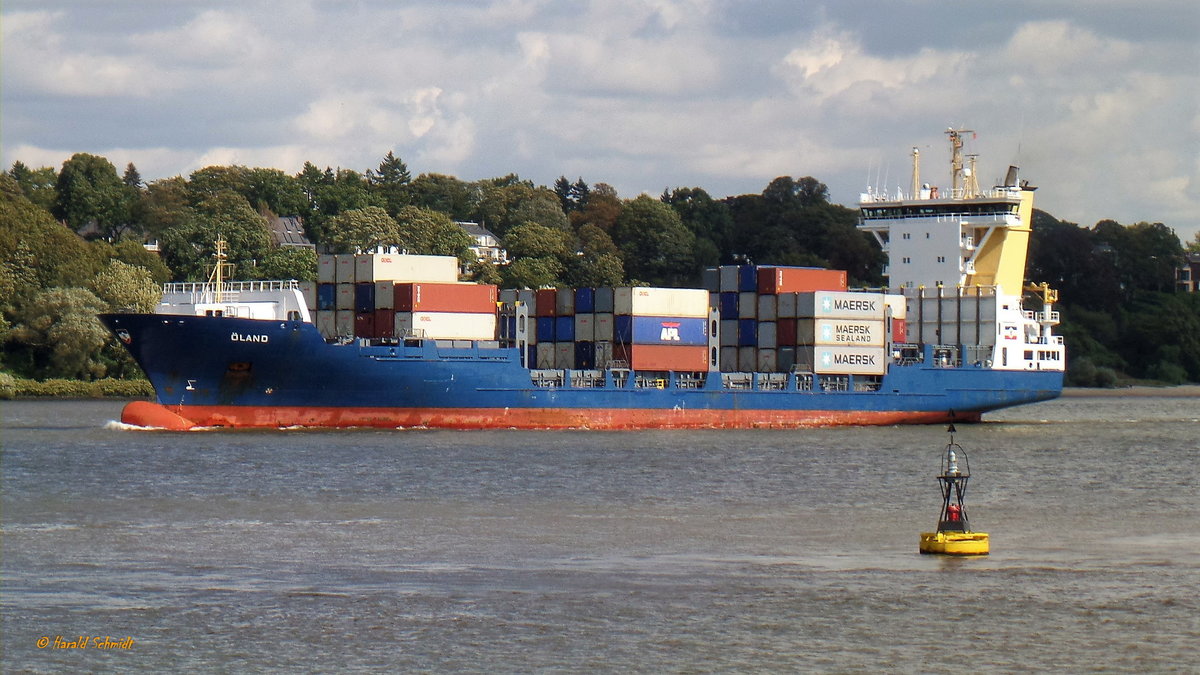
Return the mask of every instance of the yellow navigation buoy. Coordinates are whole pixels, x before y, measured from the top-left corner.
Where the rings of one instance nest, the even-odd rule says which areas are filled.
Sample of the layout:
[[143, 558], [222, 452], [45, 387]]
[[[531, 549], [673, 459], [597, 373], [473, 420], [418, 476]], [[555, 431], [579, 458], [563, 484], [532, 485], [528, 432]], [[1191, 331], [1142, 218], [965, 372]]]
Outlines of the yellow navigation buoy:
[[962, 556], [989, 555], [989, 537], [987, 533], [971, 531], [964, 503], [965, 494], [970, 475], [966, 453], [954, 440], [955, 427], [952, 423], [947, 430], [951, 435], [942, 460], [941, 473], [937, 476], [943, 497], [941, 510], [936, 531], [920, 533], [919, 553]]

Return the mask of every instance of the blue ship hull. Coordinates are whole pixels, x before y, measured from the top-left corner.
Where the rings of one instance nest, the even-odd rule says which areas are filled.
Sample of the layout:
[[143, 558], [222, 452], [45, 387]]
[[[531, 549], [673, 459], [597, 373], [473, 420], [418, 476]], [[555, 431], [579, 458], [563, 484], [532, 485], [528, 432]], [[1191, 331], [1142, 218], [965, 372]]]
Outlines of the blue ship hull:
[[882, 379], [843, 377], [844, 390], [829, 390], [793, 374], [756, 374], [741, 388], [728, 388], [718, 372], [698, 381], [670, 373], [652, 378], [622, 377], [615, 371], [604, 371], [601, 378], [583, 381], [576, 371], [567, 371], [560, 380], [535, 382], [514, 348], [444, 347], [432, 340], [383, 345], [356, 341], [345, 344], [327, 344], [311, 323], [175, 315], [106, 314], [100, 318], [122, 341], [155, 386], [156, 403], [131, 403], [123, 418], [127, 423], [183, 429], [198, 426], [259, 427], [313, 426], [318, 427], [573, 428], [630, 429], [653, 428], [746, 428], [974, 421], [990, 410], [1055, 398], [1061, 393], [1062, 371], [999, 371], [982, 367], [947, 367], [935, 365], [927, 347], [923, 364], [892, 365]]

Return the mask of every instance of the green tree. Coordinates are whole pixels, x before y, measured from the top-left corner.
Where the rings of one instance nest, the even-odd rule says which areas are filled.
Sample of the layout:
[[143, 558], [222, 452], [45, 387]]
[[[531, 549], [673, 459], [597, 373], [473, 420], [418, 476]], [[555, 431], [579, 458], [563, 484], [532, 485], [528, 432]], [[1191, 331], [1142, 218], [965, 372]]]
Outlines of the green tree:
[[411, 197], [411, 205], [447, 214], [453, 220], [468, 220], [472, 211], [471, 188], [468, 184], [454, 177], [440, 174], [420, 174], [410, 185], [408, 191]]
[[410, 253], [432, 255], [453, 256], [458, 258], [461, 265], [468, 265], [477, 259], [470, 248], [474, 242], [470, 236], [446, 214], [429, 209], [415, 206], [404, 206], [396, 217], [400, 236], [396, 245]]
[[268, 251], [264, 256], [257, 269], [260, 278], [271, 280], [281, 280], [316, 281], [318, 256], [313, 249], [305, 247], [278, 247]]
[[34, 170], [29, 168], [18, 160], [13, 165], [9, 173], [12, 178], [17, 182], [25, 196], [34, 204], [50, 212], [54, 210], [58, 198], [56, 185], [58, 177], [53, 167], [44, 167]]
[[411, 176], [406, 164], [399, 158], [395, 157], [390, 150], [379, 165], [376, 173], [368, 171], [367, 178], [371, 190], [380, 198], [389, 214], [396, 215], [402, 207], [409, 203], [409, 197], [407, 187], [411, 182]]
[[96, 237], [111, 241], [117, 240], [130, 226], [130, 192], [117, 174], [115, 167], [105, 158], [85, 153], [77, 153], [65, 162], [57, 177], [56, 188], [58, 199], [53, 214], [77, 232], [87, 232]]
[[99, 357], [108, 339], [108, 332], [99, 322], [96, 315], [108, 309], [107, 305], [88, 290], [81, 288], [52, 288], [37, 292], [33, 300], [18, 311], [10, 339], [25, 347], [24, 375], [40, 378], [94, 379], [105, 375], [106, 369]]
[[333, 217], [346, 211], [365, 209], [370, 206], [383, 207], [383, 202], [379, 197], [371, 194], [367, 181], [361, 174], [350, 170], [342, 169], [335, 173], [327, 168], [318, 181], [315, 177], [310, 164], [307, 164], [299, 180], [302, 190], [307, 193], [311, 192], [311, 200], [309, 212], [305, 217], [305, 225], [310, 240], [317, 244], [319, 249], [326, 244], [326, 223]]
[[583, 225], [592, 224], [611, 234], [614, 226], [624, 206], [615, 189], [604, 183], [598, 183], [587, 192], [586, 200], [581, 203], [581, 208], [570, 212], [568, 217], [573, 228], [579, 230]]
[[578, 254], [563, 262], [568, 266], [565, 280], [569, 286], [584, 287], [618, 286], [624, 282], [624, 266], [618, 249], [609, 235], [596, 225], [586, 224], [580, 228], [578, 233], [579, 249]]
[[504, 288], [551, 288], [560, 285], [560, 280], [565, 270], [561, 263], [555, 258], [523, 258], [513, 262], [501, 271]]
[[630, 278], [653, 285], [674, 286], [692, 281], [694, 266], [693, 252], [695, 237], [683, 224], [677, 212], [669, 206], [654, 198], [644, 195], [626, 203], [615, 224], [612, 238], [622, 252], [625, 269]]
[[94, 249], [73, 232], [55, 221], [50, 214], [27, 199], [18, 184], [9, 176], [0, 173], [0, 268], [4, 269], [4, 282], [11, 292], [0, 294], [0, 308], [23, 305], [38, 291], [53, 287], [83, 286], [98, 270], [102, 264]]
[[381, 207], [369, 206], [364, 208], [347, 210], [331, 218], [326, 227], [326, 244], [332, 253], [354, 253], [365, 252], [383, 246], [399, 246], [402, 239], [400, 229], [396, 221]]
[[108, 264], [89, 284], [89, 289], [99, 298], [106, 303], [108, 309], [115, 311], [126, 311], [148, 313], [153, 311], [161, 299], [161, 288], [154, 280], [149, 271], [144, 268], [128, 264], [114, 258]]
[[230, 192], [221, 192], [200, 202], [195, 209], [195, 215], [182, 224], [164, 232], [159, 242], [163, 255], [178, 280], [206, 280], [215, 259], [215, 243], [220, 236], [227, 242], [227, 260], [235, 266], [235, 277], [255, 278], [254, 267], [271, 247], [272, 243], [265, 218], [254, 211], [242, 195]]

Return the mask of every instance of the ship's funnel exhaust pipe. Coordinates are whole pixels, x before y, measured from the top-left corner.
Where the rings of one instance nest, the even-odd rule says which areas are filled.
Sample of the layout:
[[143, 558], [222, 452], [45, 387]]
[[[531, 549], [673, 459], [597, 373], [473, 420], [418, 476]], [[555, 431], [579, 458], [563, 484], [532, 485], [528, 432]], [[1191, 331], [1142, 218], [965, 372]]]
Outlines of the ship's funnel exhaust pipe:
[[1008, 169], [1004, 183], [1004, 187], [1018, 187], [1018, 175], [1019, 167], [1010, 165]]

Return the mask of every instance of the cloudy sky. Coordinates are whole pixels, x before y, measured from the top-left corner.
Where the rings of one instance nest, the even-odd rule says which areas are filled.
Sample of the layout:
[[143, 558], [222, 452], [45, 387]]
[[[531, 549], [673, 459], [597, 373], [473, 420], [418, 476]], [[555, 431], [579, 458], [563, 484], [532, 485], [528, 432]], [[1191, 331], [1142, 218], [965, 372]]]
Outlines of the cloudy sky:
[[716, 197], [759, 192], [777, 175], [813, 176], [829, 185], [834, 202], [853, 206], [867, 184], [908, 187], [911, 147], [921, 148], [924, 181], [948, 185], [947, 127], [966, 127], [978, 132], [966, 149], [978, 154], [981, 184], [1001, 178], [1010, 163], [1039, 188], [1037, 205], [1059, 218], [1090, 226], [1100, 219], [1163, 221], [1187, 241], [1200, 229], [1200, 7], [1196, 0], [821, 1], [793, 0], [202, 0], [7, 0], [3, 3], [0, 96], [0, 162], [57, 167], [75, 151], [104, 155], [121, 170], [132, 161], [146, 180], [181, 175], [207, 165], [238, 164], [297, 172], [304, 162], [366, 171], [392, 150], [417, 173], [446, 173], [469, 181], [513, 173], [547, 186], [560, 175], [611, 184], [625, 198], [679, 186], [700, 186]]

